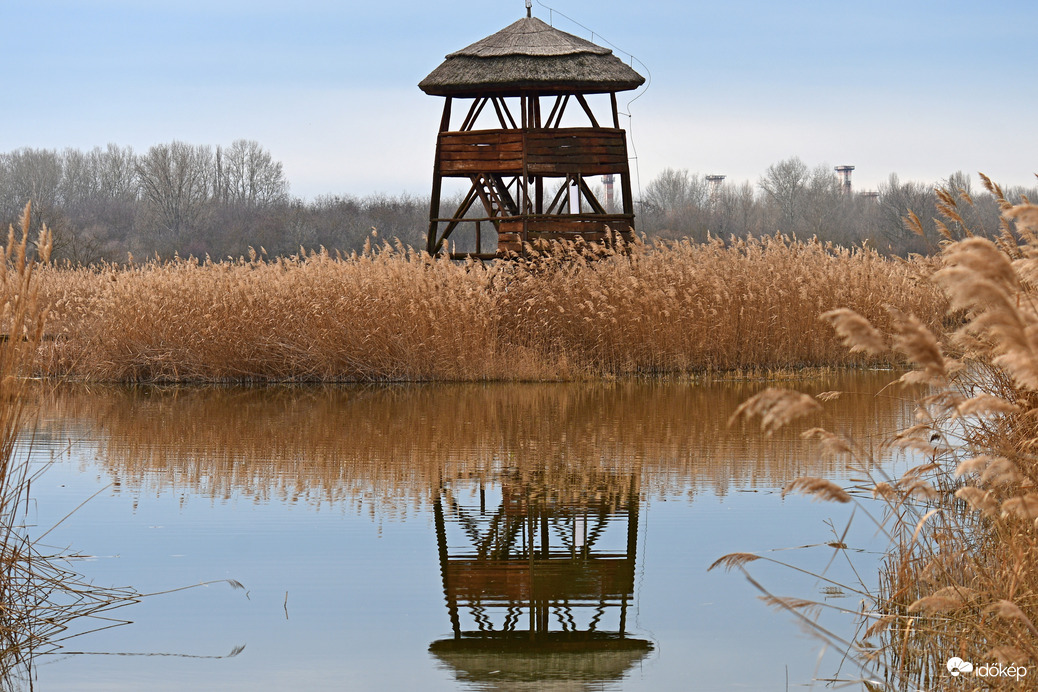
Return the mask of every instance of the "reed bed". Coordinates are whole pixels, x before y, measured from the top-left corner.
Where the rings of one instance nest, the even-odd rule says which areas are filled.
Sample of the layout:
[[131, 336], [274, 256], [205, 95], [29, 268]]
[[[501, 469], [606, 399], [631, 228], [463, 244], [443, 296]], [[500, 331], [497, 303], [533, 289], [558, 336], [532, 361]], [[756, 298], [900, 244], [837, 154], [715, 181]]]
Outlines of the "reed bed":
[[[816, 629], [830, 643], [846, 647], [861, 666], [867, 689], [1034, 689], [1038, 675], [1038, 317], [1038, 205], [1009, 205], [996, 186], [985, 179], [988, 189], [1000, 199], [1004, 213], [1001, 236], [994, 241], [969, 235], [959, 210], [970, 196], [941, 195], [946, 240], [935, 279], [950, 303], [949, 321], [958, 327], [942, 337], [908, 314], [897, 314], [893, 328], [879, 328], [861, 315], [844, 309], [826, 315], [850, 348], [878, 354], [894, 350], [915, 366], [898, 381], [905, 386], [919, 385], [916, 422], [888, 442], [918, 463], [898, 478], [886, 478], [861, 468], [863, 482], [854, 488], [842, 488], [820, 476], [801, 478], [788, 489], [839, 502], [856, 502], [862, 494], [884, 500], [888, 511], [881, 524], [891, 540], [877, 591], [858, 590], [862, 597], [861, 629], [853, 638], [841, 638], [829, 630]], [[742, 415], [771, 414], [778, 408], [794, 419], [799, 411], [813, 410], [822, 404], [772, 389], [770, 395], [754, 397], [741, 408]], [[821, 441], [824, 452], [864, 467], [869, 455], [851, 438], [816, 429], [809, 434]], [[777, 598], [765, 591], [765, 598], [804, 619], [806, 611], [825, 605]], [[761, 556], [743, 553], [724, 556], [714, 566], [744, 570]]]
[[847, 352], [817, 318], [824, 311], [849, 306], [882, 327], [890, 322], [884, 304], [916, 312], [933, 328], [944, 311], [943, 298], [926, 279], [930, 261], [885, 258], [869, 248], [848, 249], [776, 236], [765, 238], [701, 244], [674, 242], [595, 251], [567, 245], [524, 262], [458, 263], [390, 244], [346, 257], [314, 252], [268, 260], [261, 253], [221, 262], [180, 259], [88, 267], [48, 266], [40, 274], [42, 295], [54, 305], [48, 333], [37, 355], [38, 374], [86, 381], [190, 382], [567, 380], [587, 377], [880, 364], [889, 358]]
[[[39, 654], [57, 650], [66, 639], [94, 628], [113, 626], [118, 622], [104, 613], [136, 600], [136, 593], [129, 589], [94, 587], [68, 567], [69, 556], [49, 552], [40, 542], [42, 535], [32, 535], [25, 522], [31, 483], [35, 476], [19, 443], [24, 427], [30, 427], [35, 414], [28, 391], [30, 386], [28, 379], [47, 319], [46, 303], [39, 294], [38, 275], [40, 265], [30, 257], [28, 234], [30, 212], [27, 206], [22, 219], [20, 239], [11, 227], [5, 244], [0, 246], [0, 319], [5, 337], [0, 343], [0, 688], [13, 689], [32, 684], [31, 664]], [[45, 227], [35, 249], [44, 263], [50, 250], [50, 237]], [[78, 620], [75, 632], [69, 628]]]

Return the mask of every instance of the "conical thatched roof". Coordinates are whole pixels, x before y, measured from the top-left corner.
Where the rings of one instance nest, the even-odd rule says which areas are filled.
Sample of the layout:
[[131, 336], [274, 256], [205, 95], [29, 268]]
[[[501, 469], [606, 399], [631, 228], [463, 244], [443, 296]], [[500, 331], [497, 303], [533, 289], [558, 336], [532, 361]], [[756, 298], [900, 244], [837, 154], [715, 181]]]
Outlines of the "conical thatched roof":
[[444, 62], [418, 84], [427, 94], [464, 96], [490, 93], [504, 95], [526, 92], [600, 93], [633, 89], [644, 83], [644, 78], [614, 55], [611, 50], [552, 27], [537, 18], [527, 17], [463, 49], [447, 55]]

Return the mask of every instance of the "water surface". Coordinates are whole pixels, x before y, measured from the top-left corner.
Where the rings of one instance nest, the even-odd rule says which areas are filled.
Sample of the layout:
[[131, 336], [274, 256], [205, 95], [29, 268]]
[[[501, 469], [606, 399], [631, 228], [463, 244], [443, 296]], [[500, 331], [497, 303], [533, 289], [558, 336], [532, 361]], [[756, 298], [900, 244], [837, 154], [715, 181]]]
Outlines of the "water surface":
[[[848, 480], [847, 460], [824, 459], [792, 429], [766, 439], [753, 427], [726, 424], [731, 411], [761, 385], [629, 382], [601, 384], [450, 385], [385, 387], [165, 388], [65, 387], [45, 394], [32, 457], [51, 466], [34, 486], [33, 518], [45, 529], [100, 490], [46, 539], [91, 556], [74, 566], [97, 584], [128, 585], [152, 593], [212, 580], [236, 579], [245, 590], [219, 584], [147, 598], [117, 613], [133, 623], [72, 640], [62, 656], [43, 658], [36, 672], [41, 690], [519, 689], [546, 690], [784, 689], [854, 672], [784, 615], [769, 610], [740, 575], [705, 569], [723, 553], [754, 550], [855, 583], [845, 552], [831, 548], [852, 510], [778, 492], [802, 474]], [[891, 373], [852, 373], [796, 384], [807, 392], [845, 391], [808, 425], [824, 425], [868, 446], [907, 423], [907, 405], [885, 386]], [[857, 608], [859, 597], [818, 580], [757, 562], [752, 573], [774, 592]], [[859, 514], [848, 542], [873, 552], [883, 547]], [[866, 581], [875, 579], [876, 553], [854, 552], [854, 567]]]

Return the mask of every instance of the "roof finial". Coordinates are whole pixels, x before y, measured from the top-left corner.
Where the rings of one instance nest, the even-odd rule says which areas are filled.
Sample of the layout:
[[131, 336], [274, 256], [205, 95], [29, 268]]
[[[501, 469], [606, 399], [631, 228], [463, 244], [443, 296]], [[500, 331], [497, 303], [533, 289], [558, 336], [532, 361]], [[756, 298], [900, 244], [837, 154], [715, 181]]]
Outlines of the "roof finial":
[[533, 17], [532, 16], [532, 0], [526, 0], [526, 2], [527, 18]]

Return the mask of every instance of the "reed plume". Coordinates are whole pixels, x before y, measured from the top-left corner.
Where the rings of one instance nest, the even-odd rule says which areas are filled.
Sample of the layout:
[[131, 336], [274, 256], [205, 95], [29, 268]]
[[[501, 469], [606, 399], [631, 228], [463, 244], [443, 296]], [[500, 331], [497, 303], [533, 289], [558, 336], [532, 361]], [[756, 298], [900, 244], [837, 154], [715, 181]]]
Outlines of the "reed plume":
[[[1014, 206], [1000, 199], [1004, 215], [1002, 237], [995, 242], [968, 231], [951, 195], [941, 196], [946, 221], [962, 230], [961, 239], [945, 241], [934, 281], [949, 302], [945, 323], [955, 327], [943, 333], [897, 308], [890, 309], [891, 320], [882, 328], [861, 312], [840, 308], [824, 315], [848, 348], [878, 355], [885, 349], [901, 351], [914, 369], [899, 380], [905, 386], [918, 384], [916, 424], [890, 439], [889, 446], [903, 450], [919, 463], [896, 479], [861, 464], [872, 486], [857, 486], [885, 504], [887, 512], [883, 525], [892, 542], [881, 571], [879, 589], [869, 595], [862, 611], [862, 637], [844, 643], [861, 666], [870, 689], [946, 688], [953, 680], [945, 664], [952, 655], [979, 665], [993, 663], [1025, 667], [1027, 676], [1038, 674], [1038, 463], [1038, 234], [1038, 214], [1033, 204]], [[789, 486], [838, 501], [855, 500], [854, 490], [840, 494], [824, 479], [806, 477]], [[984, 689], [1021, 689], [1019, 678], [987, 677]], [[823, 443], [827, 435], [812, 431]], [[986, 178], [988, 189], [1001, 194]]]

